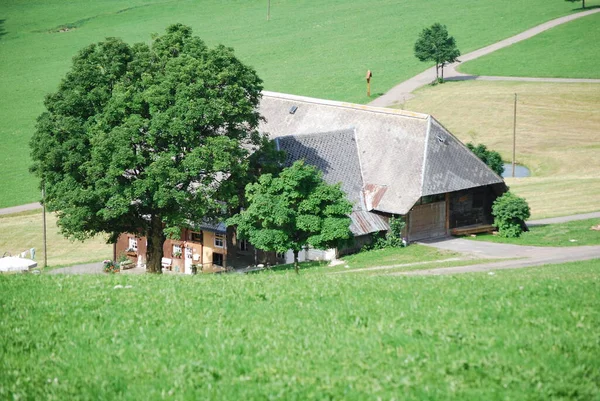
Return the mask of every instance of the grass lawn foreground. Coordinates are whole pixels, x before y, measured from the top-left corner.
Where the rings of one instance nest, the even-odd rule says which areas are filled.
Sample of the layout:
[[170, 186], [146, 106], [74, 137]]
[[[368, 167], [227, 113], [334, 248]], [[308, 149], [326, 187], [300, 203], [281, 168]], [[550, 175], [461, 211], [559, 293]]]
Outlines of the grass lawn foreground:
[[476, 75], [509, 76], [561, 78], [600, 78], [600, 51], [597, 46], [600, 41], [600, 13], [596, 13], [553, 28], [531, 38], [477, 59], [462, 64], [459, 68], [460, 72]]
[[60, 276], [0, 275], [0, 350], [0, 399], [51, 399], [275, 399], [298, 400], [323, 399], [369, 400], [386, 399], [421, 400], [457, 399], [502, 400], [597, 399], [600, 389], [600, 353], [597, 342], [600, 325], [600, 262], [592, 261], [483, 274], [421, 277], [376, 277], [295, 273], [242, 276]]

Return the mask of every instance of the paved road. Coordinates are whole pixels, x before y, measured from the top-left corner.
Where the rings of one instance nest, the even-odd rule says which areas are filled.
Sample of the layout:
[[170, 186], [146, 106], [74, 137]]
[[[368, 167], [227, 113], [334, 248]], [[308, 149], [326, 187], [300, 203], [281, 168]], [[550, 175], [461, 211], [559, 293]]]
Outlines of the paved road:
[[33, 203], [22, 205], [6, 208], [0, 209], [0, 215], [2, 215], [18, 213], [25, 211], [40, 209], [43, 207], [40, 203], [36, 202], [37, 203]]
[[507, 260], [483, 264], [405, 272], [396, 273], [393, 275], [440, 275], [479, 272], [507, 269], [521, 268], [549, 264], [553, 264], [594, 259], [600, 259], [600, 246], [552, 247], [544, 247], [524, 246], [484, 242], [453, 238], [449, 239], [435, 240], [422, 242], [423, 245], [458, 252], [471, 254], [481, 258], [511, 258]]
[[[460, 61], [447, 66], [444, 70], [444, 75], [447, 80], [512, 80], [533, 81], [556, 82], [595, 82], [600, 83], [600, 80], [589, 80], [542, 78], [500, 77], [494, 77], [474, 76], [460, 73], [456, 71], [456, 67], [461, 63], [475, 59], [516, 43], [530, 38], [540, 33], [557, 26], [594, 13], [600, 12], [600, 8], [595, 8], [552, 20], [511, 37], [491, 45], [474, 51], [461, 56]], [[369, 103], [370, 106], [387, 107], [402, 104], [413, 97], [412, 92], [417, 89], [430, 83], [435, 80], [435, 67], [432, 67], [410, 79], [399, 84], [380, 97]]]
[[594, 212], [590, 213], [566, 216], [550, 218], [537, 220], [529, 220], [527, 223], [528, 226], [537, 226], [542, 225], [562, 223], [572, 221], [583, 220], [595, 218], [600, 218], [600, 212]]

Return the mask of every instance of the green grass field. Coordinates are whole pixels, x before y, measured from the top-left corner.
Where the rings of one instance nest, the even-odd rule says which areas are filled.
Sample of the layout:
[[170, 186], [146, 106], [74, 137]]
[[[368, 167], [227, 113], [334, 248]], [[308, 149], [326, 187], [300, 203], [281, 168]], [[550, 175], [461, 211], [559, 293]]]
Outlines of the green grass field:
[[432, 114], [463, 142], [483, 143], [493, 150], [499, 151], [505, 161], [510, 162], [512, 157], [513, 121], [513, 108], [514, 94], [518, 93], [516, 155], [517, 162], [526, 165], [532, 172], [533, 177], [518, 179], [509, 178], [505, 181], [515, 193], [526, 198], [532, 208], [532, 218], [540, 218], [600, 211], [600, 164], [597, 159], [600, 146], [600, 84], [574, 84], [506, 82], [466, 81], [462, 82], [450, 82], [432, 87], [424, 87], [416, 92], [416, 97], [405, 104], [403, 108]]
[[564, 223], [529, 227], [531, 231], [523, 233], [520, 238], [504, 238], [488, 234], [465, 238], [482, 241], [513, 244], [517, 245], [563, 247], [573, 246], [596, 245], [600, 245], [600, 231], [591, 230], [591, 227], [600, 226], [600, 219], [590, 219], [586, 220], [574, 221]]
[[475, 75], [538, 77], [582, 78], [600, 78], [600, 52], [597, 45], [600, 40], [600, 12], [554, 28], [534, 37], [475, 60], [462, 64], [459, 69], [462, 72]]
[[182, 399], [386, 400], [596, 400], [600, 391], [600, 352], [598, 347], [600, 323], [600, 260], [484, 274], [419, 277], [368, 277], [352, 275], [273, 274], [200, 277], [0, 275], [0, 350], [0, 399], [98, 400]]
[[[266, 21], [266, 0], [153, 1], [77, 0], [66, 3], [56, 0], [37, 2], [15, 0], [2, 2], [0, 24], [0, 207], [28, 203], [39, 199], [37, 184], [28, 172], [29, 158], [28, 142], [34, 129], [35, 119], [42, 111], [44, 95], [55, 90], [60, 79], [68, 69], [73, 55], [84, 46], [110, 36], [118, 36], [129, 42], [149, 41], [151, 33], [163, 32], [167, 25], [177, 22], [188, 24], [210, 45], [222, 43], [233, 47], [241, 59], [256, 68], [269, 90], [355, 102], [366, 102], [364, 75], [367, 69], [373, 70], [372, 90], [375, 94], [384, 92], [394, 85], [424, 70], [427, 66], [414, 57], [412, 48], [419, 31], [435, 22], [445, 23], [464, 53], [494, 42], [556, 17], [578, 11], [573, 4], [559, 1], [532, 0], [528, 2], [509, 0], [500, 7], [495, 2], [483, 1], [471, 2], [468, 7], [457, 6], [456, 0], [441, 0], [436, 2], [381, 0], [376, 1], [338, 0], [308, 1], [272, 0], [272, 21]], [[61, 32], [65, 26], [71, 30]]]

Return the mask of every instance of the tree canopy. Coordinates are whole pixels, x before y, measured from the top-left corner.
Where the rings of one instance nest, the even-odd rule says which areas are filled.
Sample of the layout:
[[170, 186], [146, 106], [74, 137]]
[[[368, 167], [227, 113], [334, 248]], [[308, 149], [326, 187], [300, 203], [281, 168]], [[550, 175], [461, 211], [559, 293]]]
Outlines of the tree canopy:
[[352, 211], [352, 206], [338, 185], [329, 185], [323, 181], [322, 174], [316, 167], [306, 164], [302, 161], [297, 161], [290, 167], [283, 169], [279, 176], [268, 174], [262, 175], [257, 182], [246, 187], [246, 198], [249, 206], [240, 213], [227, 220], [229, 224], [237, 225], [237, 231], [240, 238], [249, 240], [256, 248], [269, 251], [284, 252], [290, 249], [294, 251], [294, 266], [298, 272], [298, 252], [308, 245], [318, 249], [325, 249], [335, 247], [351, 237], [349, 215]]
[[477, 156], [497, 174], [501, 177], [504, 171], [504, 164], [502, 160], [501, 156], [498, 152], [491, 150], [487, 149], [485, 145], [481, 144], [475, 145], [472, 143], [467, 143], [466, 146], [470, 150]]
[[418, 38], [414, 46], [415, 56], [421, 61], [432, 61], [436, 63], [436, 79], [439, 79], [439, 72], [440, 66], [442, 73], [441, 78], [443, 82], [443, 69], [445, 64], [455, 62], [460, 55], [460, 51], [457, 47], [455, 39], [449, 35], [446, 26], [439, 23], [435, 23], [430, 27], [423, 29]]
[[183, 225], [188, 221], [211, 215], [223, 209], [223, 201], [228, 198], [221, 185], [227, 178], [243, 176], [249, 166], [248, 153], [265, 141], [256, 131], [260, 117], [257, 110], [263, 83], [254, 70], [243, 64], [235, 57], [232, 49], [222, 46], [210, 49], [186, 26], [177, 24], [168, 27], [164, 35], [155, 37], [150, 45], [138, 43], [131, 46], [116, 37], [83, 48], [74, 58], [72, 67], [61, 82], [57, 92], [47, 96], [44, 103], [47, 110], [38, 119], [36, 131], [31, 141], [33, 168], [45, 188], [47, 208], [58, 213], [58, 223], [65, 236], [81, 240], [102, 231], [115, 240], [119, 233], [128, 232], [148, 236], [148, 271], [159, 272], [166, 229]]

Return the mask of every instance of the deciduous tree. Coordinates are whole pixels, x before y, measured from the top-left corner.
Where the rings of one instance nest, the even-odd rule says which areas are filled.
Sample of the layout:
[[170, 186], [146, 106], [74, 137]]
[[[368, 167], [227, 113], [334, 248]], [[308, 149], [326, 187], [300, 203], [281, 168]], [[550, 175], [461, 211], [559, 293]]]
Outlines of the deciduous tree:
[[504, 169], [504, 164], [502, 160], [501, 156], [498, 152], [491, 150], [487, 149], [485, 145], [481, 144], [475, 145], [472, 143], [467, 143], [466, 146], [498, 175], [502, 176]]
[[443, 71], [445, 64], [455, 62], [460, 55], [460, 51], [457, 47], [455, 39], [449, 35], [446, 26], [439, 23], [435, 23], [431, 27], [423, 29], [418, 38], [414, 46], [415, 56], [421, 61], [432, 61], [436, 63], [436, 80], [439, 80], [439, 70], [441, 67], [441, 79], [443, 82]]
[[249, 206], [239, 214], [229, 219], [227, 223], [236, 225], [240, 238], [248, 239], [256, 248], [269, 251], [284, 252], [290, 249], [294, 252], [294, 268], [298, 272], [298, 252], [308, 245], [318, 249], [325, 249], [335, 247], [345, 240], [351, 238], [349, 215], [352, 211], [352, 206], [338, 185], [329, 185], [322, 180], [322, 173], [315, 167], [298, 160], [292, 166], [284, 169], [278, 177], [268, 174], [262, 175], [257, 183], [246, 186], [246, 198]]
[[240, 177], [248, 169], [248, 153], [262, 142], [256, 128], [260, 119], [257, 108], [263, 84], [254, 70], [244, 65], [235, 57], [232, 49], [222, 46], [210, 49], [188, 27], [178, 24], [169, 27], [164, 35], [155, 37], [150, 45], [139, 43], [131, 46], [113, 37], [83, 49], [74, 57], [72, 67], [60, 84], [58, 91], [45, 98], [46, 111], [38, 118], [37, 129], [31, 142], [34, 173], [38, 175], [46, 191], [46, 206], [58, 214], [58, 223], [63, 233], [70, 238], [83, 239], [98, 233], [108, 233], [113, 241], [122, 232], [130, 232], [146, 236], [148, 241], [147, 268], [150, 272], [160, 273], [163, 244], [169, 229], [214, 213], [224, 207], [219, 198], [221, 183], [228, 177]]

